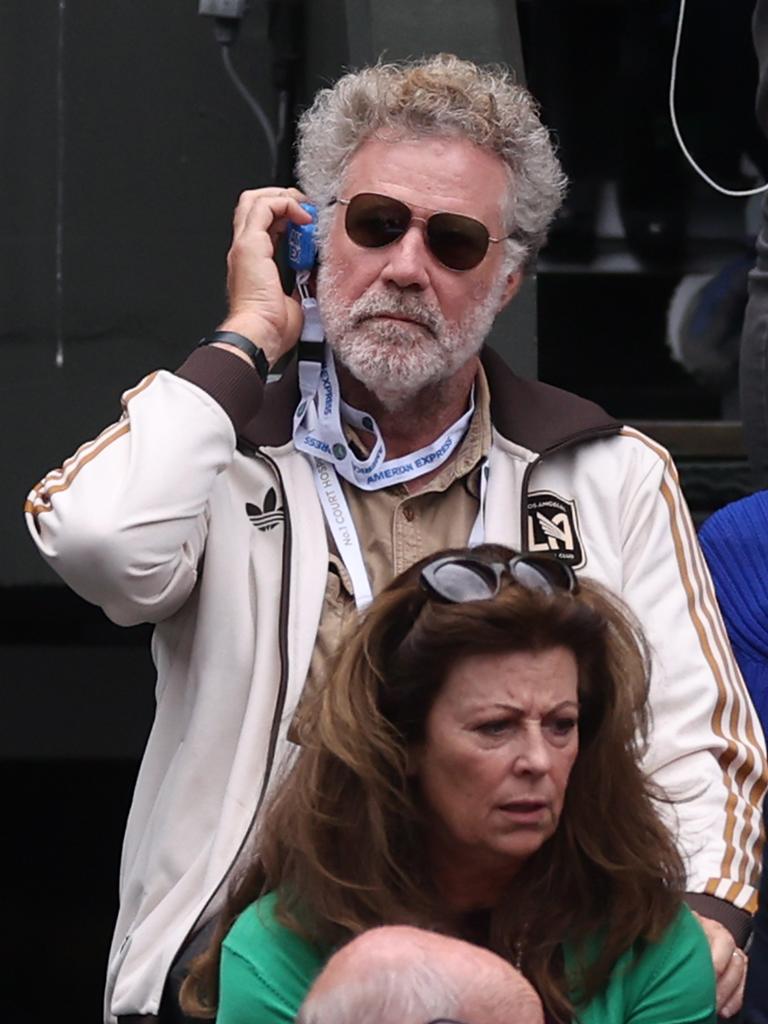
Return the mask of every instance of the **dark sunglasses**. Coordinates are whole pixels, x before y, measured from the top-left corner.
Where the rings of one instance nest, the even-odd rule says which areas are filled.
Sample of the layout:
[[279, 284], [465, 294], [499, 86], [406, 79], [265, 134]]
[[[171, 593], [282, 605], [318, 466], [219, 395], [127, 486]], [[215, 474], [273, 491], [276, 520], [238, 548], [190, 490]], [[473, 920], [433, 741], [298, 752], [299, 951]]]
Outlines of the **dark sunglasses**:
[[446, 556], [436, 559], [421, 570], [421, 584], [433, 596], [450, 603], [459, 603], [492, 599], [499, 593], [502, 578], [507, 575], [526, 589], [552, 594], [558, 591], [573, 593], [578, 591], [578, 583], [574, 572], [569, 566], [553, 558], [543, 555], [526, 554], [513, 557], [508, 563], [500, 562], [489, 563], [467, 556]]
[[348, 235], [355, 244], [365, 248], [381, 248], [396, 242], [404, 235], [414, 220], [424, 224], [427, 245], [437, 260], [449, 269], [460, 271], [470, 270], [479, 265], [485, 256], [490, 243], [497, 243], [505, 239], [491, 237], [486, 227], [479, 221], [467, 216], [444, 212], [434, 213], [427, 218], [417, 217], [405, 203], [387, 196], [370, 193], [361, 193], [349, 199], [333, 200], [346, 207], [345, 226]]

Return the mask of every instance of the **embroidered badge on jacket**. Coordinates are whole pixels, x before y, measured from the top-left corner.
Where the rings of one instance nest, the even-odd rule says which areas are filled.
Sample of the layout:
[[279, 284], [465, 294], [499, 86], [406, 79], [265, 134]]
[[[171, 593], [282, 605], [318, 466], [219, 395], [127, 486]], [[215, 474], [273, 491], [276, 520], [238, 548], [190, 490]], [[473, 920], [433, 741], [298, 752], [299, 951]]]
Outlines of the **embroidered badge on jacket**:
[[581, 539], [575, 502], [561, 497], [553, 492], [541, 491], [530, 493], [528, 499], [528, 549], [532, 552], [540, 552], [549, 554], [576, 569], [583, 567], [586, 563], [584, 547]]

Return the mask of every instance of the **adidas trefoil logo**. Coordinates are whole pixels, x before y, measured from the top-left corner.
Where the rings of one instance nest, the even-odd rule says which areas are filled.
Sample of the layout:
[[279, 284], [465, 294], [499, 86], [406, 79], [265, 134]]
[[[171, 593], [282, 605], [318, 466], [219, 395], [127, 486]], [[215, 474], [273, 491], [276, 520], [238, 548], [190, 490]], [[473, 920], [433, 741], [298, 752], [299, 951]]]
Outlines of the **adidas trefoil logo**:
[[274, 488], [269, 488], [263, 499], [263, 508], [250, 502], [246, 503], [245, 509], [250, 522], [262, 532], [270, 531], [284, 521], [285, 515], [284, 506], [277, 506], [277, 497]]

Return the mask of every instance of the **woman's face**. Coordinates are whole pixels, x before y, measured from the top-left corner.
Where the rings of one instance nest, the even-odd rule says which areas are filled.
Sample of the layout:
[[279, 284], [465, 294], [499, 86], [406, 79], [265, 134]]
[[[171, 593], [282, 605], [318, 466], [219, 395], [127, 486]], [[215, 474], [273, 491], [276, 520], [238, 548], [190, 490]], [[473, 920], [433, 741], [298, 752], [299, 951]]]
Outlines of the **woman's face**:
[[467, 657], [453, 665], [427, 717], [424, 741], [413, 750], [413, 767], [429, 815], [428, 832], [434, 857], [455, 879], [479, 877], [507, 879], [554, 833], [561, 813], [570, 772], [578, 752], [577, 662], [572, 652], [563, 646], [542, 651], [482, 654]]

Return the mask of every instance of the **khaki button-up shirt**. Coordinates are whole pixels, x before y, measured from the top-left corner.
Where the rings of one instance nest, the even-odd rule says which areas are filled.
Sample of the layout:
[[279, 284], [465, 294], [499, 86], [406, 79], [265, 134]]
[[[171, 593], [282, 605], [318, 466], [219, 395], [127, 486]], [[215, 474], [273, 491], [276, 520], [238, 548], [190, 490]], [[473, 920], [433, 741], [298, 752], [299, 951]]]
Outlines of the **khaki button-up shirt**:
[[[346, 481], [342, 485], [358, 535], [373, 593], [377, 594], [398, 574], [425, 556], [445, 548], [466, 546], [479, 509], [480, 465], [491, 445], [490, 395], [486, 377], [481, 367], [475, 382], [475, 410], [465, 436], [456, 453], [423, 490], [411, 495], [404, 484], [398, 484], [375, 491], [365, 491]], [[315, 687], [324, 681], [329, 663], [344, 630], [357, 614], [350, 577], [329, 533], [329, 561], [325, 595], [317, 638], [306, 686]]]

